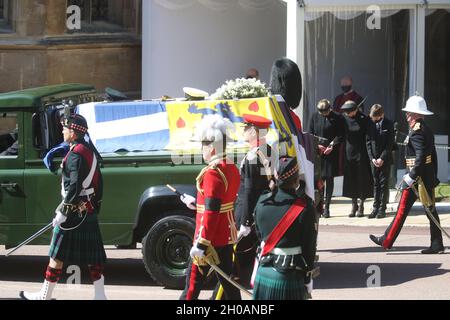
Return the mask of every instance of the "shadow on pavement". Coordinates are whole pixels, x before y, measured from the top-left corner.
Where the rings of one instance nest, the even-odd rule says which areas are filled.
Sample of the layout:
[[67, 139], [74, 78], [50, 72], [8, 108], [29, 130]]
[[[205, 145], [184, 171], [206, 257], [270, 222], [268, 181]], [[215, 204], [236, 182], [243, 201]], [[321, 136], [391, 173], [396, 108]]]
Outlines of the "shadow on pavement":
[[[47, 256], [17, 256], [0, 256], [0, 264], [1, 268], [0, 277], [0, 281], [35, 282], [42, 282], [45, 271], [49, 260]], [[109, 285], [145, 286], [159, 286], [150, 276], [146, 271], [143, 263], [141, 259], [133, 259], [119, 258], [121, 259], [108, 258], [105, 270], [106, 283]], [[82, 284], [91, 284], [87, 267], [81, 267], [82, 280]], [[60, 281], [63, 284], [71, 274], [66, 273], [66, 268], [64, 268], [62, 277]]]
[[[375, 263], [353, 263], [331, 262], [319, 262], [320, 270], [320, 276], [314, 280], [314, 289], [343, 289], [368, 288], [367, 283], [373, 283], [369, 278], [375, 273], [372, 271], [368, 272], [368, 267]], [[380, 275], [381, 287], [388, 286], [394, 286], [418, 279], [426, 278], [441, 275], [450, 271], [448, 270], [439, 269], [442, 265], [439, 263], [379, 263], [375, 265], [380, 268]]]
[[386, 250], [374, 244], [374, 246], [367, 247], [351, 248], [329, 249], [318, 249], [317, 252], [321, 252], [342, 253], [361, 253], [384, 252], [388, 254], [395, 253], [400, 253], [406, 251], [417, 251], [413, 254], [420, 254], [420, 250], [427, 248], [424, 246], [418, 247], [420, 246], [404, 246], [394, 247], [390, 250]]

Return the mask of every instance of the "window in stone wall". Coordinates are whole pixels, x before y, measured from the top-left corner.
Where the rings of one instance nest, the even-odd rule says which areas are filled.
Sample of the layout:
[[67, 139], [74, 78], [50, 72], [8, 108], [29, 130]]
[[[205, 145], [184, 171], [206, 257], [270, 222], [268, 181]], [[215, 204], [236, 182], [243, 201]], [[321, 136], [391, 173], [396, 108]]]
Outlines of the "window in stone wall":
[[12, 32], [11, 23], [10, 24], [12, 12], [12, 1], [10, 0], [0, 0], [0, 34], [3, 33], [8, 33]]
[[139, 11], [141, 0], [67, 0], [67, 6], [76, 5], [80, 7], [81, 11], [81, 30], [75, 30], [75, 32], [89, 33], [104, 32], [112, 33], [117, 32], [138, 32], [138, 26], [137, 22], [139, 18]]

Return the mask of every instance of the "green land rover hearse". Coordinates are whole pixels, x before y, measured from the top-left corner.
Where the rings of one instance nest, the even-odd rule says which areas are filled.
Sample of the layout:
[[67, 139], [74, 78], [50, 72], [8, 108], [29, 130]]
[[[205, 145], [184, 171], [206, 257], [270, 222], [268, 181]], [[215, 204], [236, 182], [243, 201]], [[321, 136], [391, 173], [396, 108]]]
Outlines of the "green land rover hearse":
[[[94, 86], [79, 84], [66, 84], [35, 88], [0, 94], [0, 245], [5, 245], [6, 249], [14, 247], [53, 220], [55, 209], [61, 200], [60, 190], [61, 170], [50, 171], [44, 164], [44, 159], [48, 152], [63, 141], [60, 120], [68, 108], [85, 115], [93, 125], [89, 130], [102, 157], [101, 168], [104, 181], [103, 201], [99, 218], [104, 244], [129, 247], [142, 242], [143, 259], [146, 269], [155, 281], [169, 288], [183, 288], [195, 224], [195, 212], [187, 208], [167, 185], [171, 185], [182, 193], [196, 195], [195, 178], [203, 167], [200, 149], [187, 148], [193, 128], [187, 128], [205, 114], [220, 113], [243, 128], [241, 114], [247, 112], [273, 117], [274, 140], [285, 141], [287, 150], [296, 151], [290, 140], [293, 125], [286, 110], [280, 107], [275, 97], [221, 101], [153, 101], [105, 102], [104, 97], [96, 92]], [[232, 154], [238, 166], [247, 150], [245, 146], [237, 144]], [[34, 245], [46, 245], [50, 243], [51, 232], [49, 231], [29, 244]], [[57, 169], [63, 155], [56, 155], [52, 161]], [[173, 157], [173, 151], [188, 150], [182, 157]]]

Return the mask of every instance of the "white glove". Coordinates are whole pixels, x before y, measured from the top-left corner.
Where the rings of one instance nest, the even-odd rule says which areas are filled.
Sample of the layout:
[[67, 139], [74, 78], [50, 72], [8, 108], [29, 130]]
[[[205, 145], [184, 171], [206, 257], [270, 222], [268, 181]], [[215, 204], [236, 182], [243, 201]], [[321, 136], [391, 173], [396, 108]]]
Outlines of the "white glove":
[[54, 219], [53, 218], [52, 226], [54, 227], [59, 226], [67, 220], [67, 217], [62, 214], [61, 212], [57, 212], [57, 213]]
[[192, 196], [185, 193], [181, 196], [180, 197], [181, 201], [190, 209], [192, 210], [196, 210], [196, 198], [195, 198]]
[[190, 253], [191, 258], [196, 258], [194, 257], [201, 258], [204, 256], [204, 250], [200, 249], [194, 244], [195, 245], [191, 248]]
[[409, 174], [405, 174], [403, 177], [403, 181], [409, 186], [410, 186], [416, 181], [410, 177]]
[[246, 226], [242, 225], [241, 224], [239, 231], [237, 235], [237, 238], [240, 239], [241, 237], [245, 237], [249, 235], [251, 231], [251, 227]]
[[308, 294], [312, 294], [313, 288], [313, 279], [311, 279], [310, 282], [305, 284], [305, 286], [307, 290]]

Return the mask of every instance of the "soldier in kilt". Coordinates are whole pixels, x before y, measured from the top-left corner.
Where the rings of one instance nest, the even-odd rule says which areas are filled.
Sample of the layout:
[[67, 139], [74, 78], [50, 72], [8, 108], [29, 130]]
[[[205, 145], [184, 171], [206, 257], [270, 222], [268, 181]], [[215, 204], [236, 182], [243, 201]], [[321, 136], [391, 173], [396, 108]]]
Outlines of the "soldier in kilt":
[[[259, 257], [259, 265], [256, 271], [253, 294], [254, 300], [300, 300], [307, 299], [313, 288], [313, 281], [311, 275], [313, 269], [316, 249], [316, 233], [317, 227], [314, 207], [311, 199], [301, 192], [299, 172], [299, 166], [296, 158], [282, 157], [277, 171], [275, 175], [278, 188], [261, 196], [256, 206], [254, 215], [257, 233], [261, 243]], [[279, 229], [279, 225], [285, 225], [284, 229]]]
[[87, 265], [94, 285], [95, 291], [94, 300], [105, 300], [103, 268], [106, 262], [106, 257], [97, 217], [99, 213], [103, 190], [102, 177], [98, 162], [100, 156], [92, 143], [87, 143], [84, 138], [88, 128], [86, 120], [81, 115], [71, 115], [62, 122], [64, 141], [70, 144], [70, 150], [63, 160], [62, 165], [62, 191], [63, 201], [55, 211], [56, 215], [53, 221], [54, 230], [49, 253], [50, 261], [45, 274], [45, 280], [40, 292], [35, 293], [21, 292], [20, 296], [24, 299], [31, 300], [50, 300], [53, 290], [61, 276], [63, 265]]

